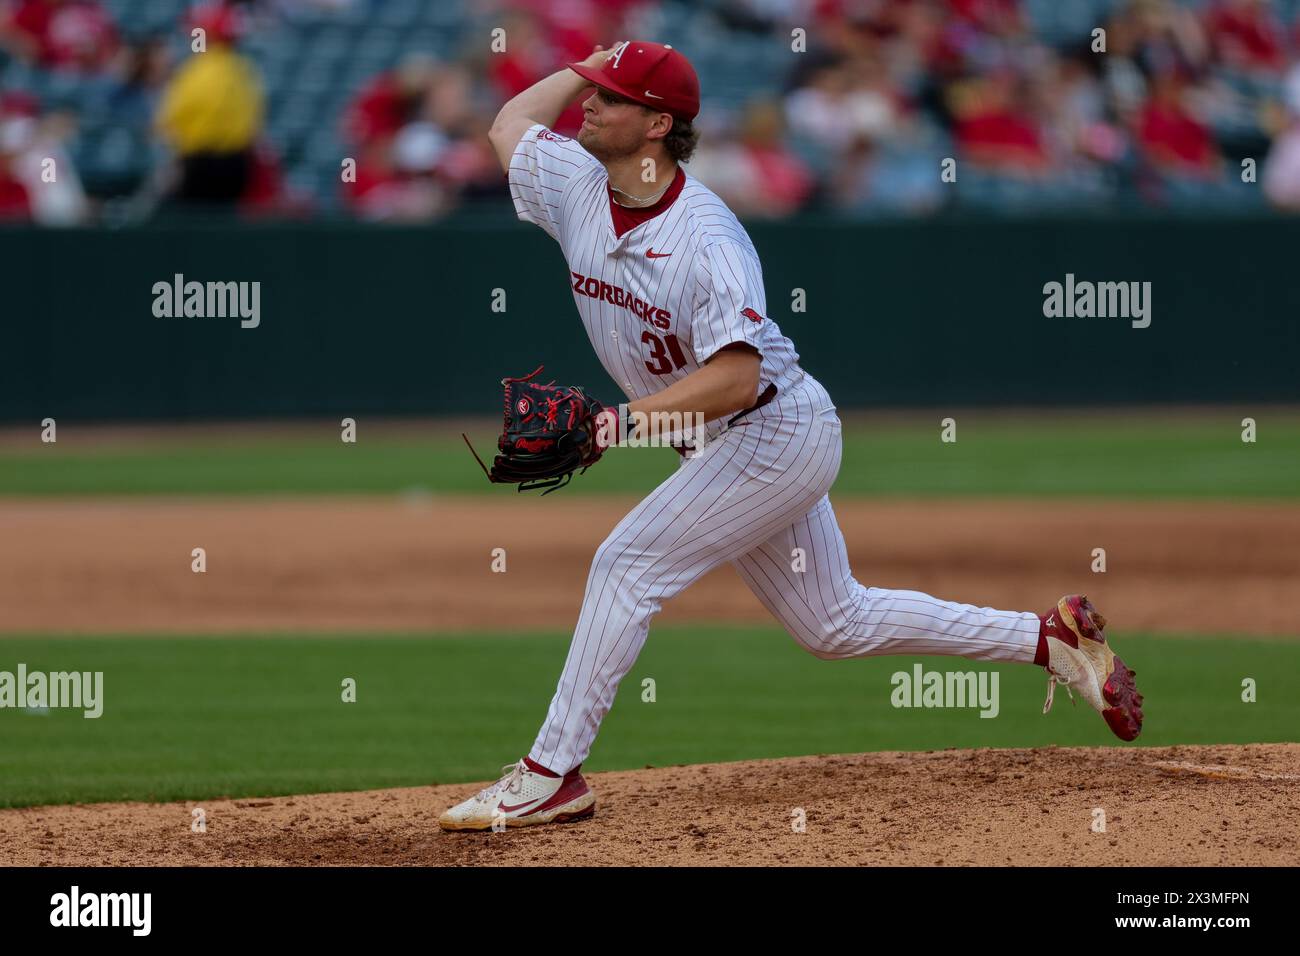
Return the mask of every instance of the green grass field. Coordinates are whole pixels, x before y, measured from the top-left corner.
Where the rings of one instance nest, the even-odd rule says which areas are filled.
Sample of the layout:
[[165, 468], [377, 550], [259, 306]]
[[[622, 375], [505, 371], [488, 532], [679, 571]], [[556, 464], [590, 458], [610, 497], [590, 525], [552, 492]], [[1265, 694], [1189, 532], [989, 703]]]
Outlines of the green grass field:
[[[566, 652], [568, 635], [290, 637], [249, 634], [222, 638], [1, 636], [0, 669], [104, 671], [105, 715], [88, 721], [77, 712], [0, 709], [0, 806], [106, 800], [203, 798], [356, 789], [485, 779], [527, 750], [543, 717]], [[587, 767], [596, 770], [832, 752], [1116, 743], [1098, 717], [1060, 693], [1052, 715], [1039, 715], [1046, 680], [1036, 667], [981, 667], [958, 658], [925, 659], [933, 669], [996, 670], [1000, 675], [1000, 715], [982, 720], [975, 710], [894, 710], [889, 676], [917, 659], [902, 657], [828, 663], [807, 656], [778, 628], [657, 627], [606, 721]], [[939, 416], [848, 424], [837, 496], [1111, 497], [1116, 499], [1293, 500], [1300, 496], [1300, 410], [1264, 409], [1257, 412], [1258, 442], [1240, 441], [1241, 412], [1226, 410], [1184, 415], [1045, 413], [1021, 420], [959, 411], [957, 443], [939, 442]], [[406, 492], [511, 494], [488, 484], [459, 439], [444, 428], [369, 437], [363, 421], [357, 445], [342, 444], [333, 423], [299, 427], [295, 437], [238, 432], [174, 442], [83, 443], [62, 425], [57, 445], [8, 438], [0, 447], [0, 496], [392, 494]], [[1300, 642], [1118, 634], [1117, 641], [1149, 701], [1143, 744], [1265, 742], [1292, 739], [1300, 722]], [[644, 493], [676, 467], [671, 450], [618, 449], [561, 494]], [[1240, 701], [1243, 677], [1259, 680], [1259, 702]], [[356, 704], [339, 700], [344, 677], [358, 681]], [[656, 680], [656, 702], [641, 702], [641, 681]], [[491, 448], [490, 425], [472, 435], [482, 453]]]
[[[11, 637], [0, 640], [0, 669], [104, 671], [104, 715], [95, 721], [63, 709], [39, 714], [0, 708], [0, 806], [135, 799], [150, 800], [284, 794], [480, 780], [526, 752], [543, 717], [566, 651], [568, 634], [537, 636], [372, 637], [88, 638]], [[826, 663], [805, 654], [777, 628], [657, 627], [621, 691], [586, 767], [598, 770], [808, 754], [893, 750], [1118, 743], [1085, 703], [1073, 708], [1062, 691], [1051, 714], [1039, 714], [1046, 682], [1037, 667], [982, 665], [956, 658], [885, 657]], [[1300, 643], [1119, 634], [1116, 640], [1149, 701], [1142, 744], [1266, 742], [1291, 740], [1300, 721]], [[890, 676], [919, 660], [932, 669], [996, 671], [1000, 676], [1000, 714], [985, 720], [973, 709], [894, 709]], [[1258, 703], [1240, 701], [1243, 677], [1258, 680]], [[357, 680], [357, 702], [340, 701], [345, 676]], [[642, 680], [655, 680], [656, 702], [642, 702]]]
[[[1300, 496], [1300, 412], [1260, 412], [1258, 442], [1242, 443], [1239, 414], [1217, 413], [1194, 418], [1078, 417], [1016, 421], [958, 412], [957, 442], [941, 443], [936, 412], [933, 422], [850, 424], [845, 431], [845, 455], [835, 492], [838, 496], [1083, 496], [1139, 498], [1295, 498]], [[438, 493], [506, 493], [488, 484], [457, 435], [366, 440], [364, 428], [356, 445], [343, 444], [334, 425], [321, 424], [321, 439], [275, 438], [86, 450], [64, 436], [55, 444], [0, 448], [0, 495], [307, 494], [393, 493], [418, 488]], [[676, 466], [677, 454], [666, 449], [616, 449], [563, 493], [645, 493]], [[473, 436], [482, 455], [492, 449], [491, 436], [484, 431]]]

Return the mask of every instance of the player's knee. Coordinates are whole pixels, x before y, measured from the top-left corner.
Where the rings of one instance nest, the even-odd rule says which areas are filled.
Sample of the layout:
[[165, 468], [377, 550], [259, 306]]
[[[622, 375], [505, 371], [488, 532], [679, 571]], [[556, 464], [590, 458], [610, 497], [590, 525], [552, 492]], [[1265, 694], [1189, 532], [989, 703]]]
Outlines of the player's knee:
[[838, 660], [853, 656], [842, 643], [832, 639], [811, 645], [809, 649], [814, 656], [821, 660]]
[[592, 560], [590, 578], [592, 582], [601, 582], [625, 576], [635, 563], [637, 554], [628, 542], [615, 535], [611, 535], [598, 548]]
[[825, 660], [834, 659], [835, 655], [832, 637], [820, 622], [810, 625], [803, 620], [785, 618], [782, 622], [790, 636], [806, 651], [815, 657]]
[[848, 634], [849, 621], [839, 616], [833, 614], [831, 618], [819, 621], [812, 631], [812, 639], [809, 643], [808, 651], [821, 660], [836, 660], [855, 656]]

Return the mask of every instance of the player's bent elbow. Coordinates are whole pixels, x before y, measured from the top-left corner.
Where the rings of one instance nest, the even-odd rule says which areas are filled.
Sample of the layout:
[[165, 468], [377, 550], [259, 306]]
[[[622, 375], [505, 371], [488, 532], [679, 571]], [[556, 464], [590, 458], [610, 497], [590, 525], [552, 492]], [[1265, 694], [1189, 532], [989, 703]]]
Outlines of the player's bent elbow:
[[722, 375], [726, 399], [730, 411], [738, 411], [752, 407], [757, 400], [760, 381], [761, 354], [748, 345], [734, 344], [721, 348], [706, 364], [718, 363], [718, 370]]
[[523, 135], [536, 121], [511, 109], [508, 104], [497, 115], [488, 132], [488, 139], [498, 151], [513, 153]]
[[734, 410], [738, 411], [751, 408], [757, 401], [759, 392], [760, 376], [760, 363], [756, 361], [752, 363], [745, 363], [738, 371], [732, 403]]
[[529, 124], [520, 126], [521, 119], [508, 115], [504, 108], [497, 116], [488, 132], [488, 138], [504, 171], [508, 174], [512, 157], [521, 137]]
[[750, 409], [757, 402], [758, 392], [758, 382], [756, 376], [753, 382], [746, 381], [738, 390], [736, 399], [732, 401], [733, 410], [740, 411]]

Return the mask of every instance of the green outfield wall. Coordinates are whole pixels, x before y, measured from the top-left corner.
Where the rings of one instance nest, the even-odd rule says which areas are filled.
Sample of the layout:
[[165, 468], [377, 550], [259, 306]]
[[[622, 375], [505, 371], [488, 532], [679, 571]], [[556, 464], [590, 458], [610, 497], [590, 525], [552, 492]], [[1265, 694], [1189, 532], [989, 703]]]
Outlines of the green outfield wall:
[[[498, 378], [544, 365], [559, 380], [588, 384], [599, 397], [618, 395], [593, 356], [573, 306], [565, 263], [557, 246], [536, 228], [498, 217], [492, 221], [394, 229], [348, 225], [178, 225], [108, 231], [0, 230], [4, 285], [0, 373], [0, 421], [17, 422], [48, 417], [77, 420], [483, 412], [499, 404]], [[768, 312], [795, 340], [806, 368], [823, 379], [841, 406], [1076, 403], [1300, 401], [1300, 219], [1144, 218], [1131, 219], [961, 220], [867, 224], [814, 220], [749, 226], [764, 266]], [[187, 281], [251, 284], [258, 283], [257, 327], [237, 317], [158, 317], [158, 283], [171, 284], [178, 273]], [[1045, 283], [1068, 281], [1079, 283], [1150, 283], [1147, 318], [1044, 316]]]

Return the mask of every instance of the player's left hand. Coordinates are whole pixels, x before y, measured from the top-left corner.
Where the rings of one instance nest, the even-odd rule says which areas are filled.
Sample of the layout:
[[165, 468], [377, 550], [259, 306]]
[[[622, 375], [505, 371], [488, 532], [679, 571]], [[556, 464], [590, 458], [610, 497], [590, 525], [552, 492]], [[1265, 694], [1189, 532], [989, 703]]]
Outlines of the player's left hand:
[[[598, 460], [617, 434], [617, 412], [590, 397], [579, 387], [536, 383], [531, 380], [542, 371], [540, 367], [528, 376], [504, 379], [504, 423], [498, 446], [499, 452], [490, 470], [474, 451], [474, 456], [492, 482], [518, 484], [519, 491], [544, 489], [548, 493], [568, 483], [574, 471], [580, 468], [584, 471]], [[614, 413], [615, 430], [608, 428], [608, 412]], [[607, 425], [602, 429], [598, 420]]]

